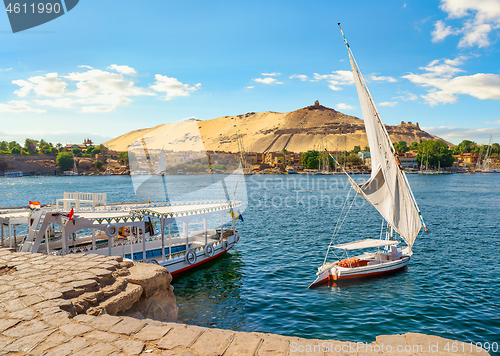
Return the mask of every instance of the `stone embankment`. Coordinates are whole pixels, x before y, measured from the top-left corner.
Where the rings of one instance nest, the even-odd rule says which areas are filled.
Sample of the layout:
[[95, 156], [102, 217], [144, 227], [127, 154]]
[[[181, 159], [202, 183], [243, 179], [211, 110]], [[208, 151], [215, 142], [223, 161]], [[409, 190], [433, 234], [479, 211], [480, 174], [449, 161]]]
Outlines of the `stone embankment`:
[[[376, 341], [368, 345], [336, 341], [311, 340], [261, 333], [248, 333], [200, 327], [170, 322], [162, 322], [146, 318], [176, 321], [177, 312], [170, 275], [165, 268], [149, 264], [136, 264], [124, 261], [119, 257], [108, 257], [97, 255], [82, 255], [52, 256], [14, 252], [8, 249], [0, 249], [0, 354], [63, 356], [68, 355], [167, 355], [171, 356], [252, 355], [362, 355], [366, 354], [411, 355], [448, 355], [446, 348], [452, 341], [433, 336], [411, 333], [403, 335], [379, 336]], [[475, 348], [461, 353], [487, 355], [485, 351], [477, 352]], [[403, 349], [410, 348], [411, 352], [396, 352], [398, 346]], [[461, 355], [460, 350], [452, 355]], [[386, 352], [390, 345], [392, 352]], [[131, 313], [136, 317], [125, 316]]]

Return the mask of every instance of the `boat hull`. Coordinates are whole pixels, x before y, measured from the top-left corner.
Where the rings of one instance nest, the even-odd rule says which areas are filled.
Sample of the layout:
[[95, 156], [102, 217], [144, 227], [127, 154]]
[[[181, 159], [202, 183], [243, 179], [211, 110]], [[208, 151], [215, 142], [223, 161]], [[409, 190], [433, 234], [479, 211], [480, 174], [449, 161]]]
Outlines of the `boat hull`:
[[386, 275], [398, 272], [406, 268], [411, 257], [405, 255], [402, 259], [379, 264], [379, 265], [351, 268], [342, 268], [337, 269], [335, 267], [319, 274], [317, 278], [308, 288], [313, 288], [328, 283], [337, 283], [341, 282], [374, 277]]

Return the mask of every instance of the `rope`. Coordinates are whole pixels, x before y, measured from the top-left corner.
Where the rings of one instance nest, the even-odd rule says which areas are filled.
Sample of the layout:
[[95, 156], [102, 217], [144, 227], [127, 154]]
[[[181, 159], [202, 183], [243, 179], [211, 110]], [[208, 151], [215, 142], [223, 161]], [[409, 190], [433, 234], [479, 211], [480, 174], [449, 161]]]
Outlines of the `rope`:
[[[323, 265], [325, 264], [330, 250], [334, 241], [338, 234], [338, 233], [343, 225], [353, 205], [357, 195], [354, 195], [354, 197], [342, 221], [339, 226], [337, 221], [337, 225], [334, 230], [331, 241], [328, 247], [326, 255], [324, 261]], [[339, 217], [338, 221], [340, 221], [340, 219], [346, 203], [347, 203], [351, 190], [350, 190], [347, 197]]]

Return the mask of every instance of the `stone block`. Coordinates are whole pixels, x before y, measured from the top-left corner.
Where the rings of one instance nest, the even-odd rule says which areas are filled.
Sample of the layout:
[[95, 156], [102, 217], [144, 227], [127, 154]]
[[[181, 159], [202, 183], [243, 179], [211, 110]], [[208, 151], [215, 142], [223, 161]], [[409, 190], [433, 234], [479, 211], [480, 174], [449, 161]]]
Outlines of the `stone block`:
[[39, 344], [43, 342], [47, 337], [55, 331], [55, 329], [50, 330], [46, 330], [41, 332], [35, 333], [21, 337], [17, 339], [4, 348], [5, 351], [16, 352], [20, 352], [24, 354], [35, 347]]
[[115, 333], [129, 335], [133, 333], [137, 333], [140, 329], [146, 325], [144, 321], [129, 317], [123, 317], [123, 320], [113, 326], [109, 331]]
[[94, 339], [102, 341], [108, 343], [110, 343], [118, 339], [119, 337], [118, 335], [107, 332], [97, 331], [99, 330], [95, 330], [87, 334], [85, 334], [85, 337], [89, 339]]
[[230, 355], [252, 355], [256, 352], [257, 348], [263, 340], [260, 336], [256, 334], [250, 333], [236, 332], [231, 342], [225, 353], [225, 354]]
[[161, 339], [170, 329], [171, 328], [167, 326], [147, 325], [139, 331], [134, 337], [137, 339], [144, 341], [151, 341], [159, 339]]
[[105, 314], [94, 318], [89, 324], [91, 326], [96, 329], [103, 331], [107, 331], [108, 330], [117, 323], [123, 319], [120, 317]]
[[31, 320], [33, 321], [22, 322], [15, 327], [3, 332], [3, 335], [10, 337], [22, 337], [43, 331], [49, 328], [49, 324], [36, 320]]
[[49, 350], [45, 356], [65, 356], [78, 351], [82, 350], [90, 344], [89, 340], [82, 337], [74, 337], [67, 342]]
[[190, 348], [205, 356], [215, 356], [222, 355], [226, 349], [230, 344], [234, 336], [233, 332], [224, 330], [216, 329], [206, 329], [204, 333], [199, 336], [199, 337]]
[[172, 325], [172, 323], [168, 323], [169, 327], [172, 329], [157, 343], [157, 347], [161, 349], [170, 350], [177, 346], [186, 347], [190, 346], [200, 335], [205, 329], [200, 327], [177, 324]]
[[121, 339], [113, 343], [117, 346], [126, 354], [131, 355], [139, 355], [143, 350], [145, 346], [145, 344], [139, 341], [127, 340], [125, 339]]
[[71, 323], [63, 325], [58, 330], [70, 336], [79, 336], [84, 334], [93, 330], [91, 327], [84, 325], [76, 323]]

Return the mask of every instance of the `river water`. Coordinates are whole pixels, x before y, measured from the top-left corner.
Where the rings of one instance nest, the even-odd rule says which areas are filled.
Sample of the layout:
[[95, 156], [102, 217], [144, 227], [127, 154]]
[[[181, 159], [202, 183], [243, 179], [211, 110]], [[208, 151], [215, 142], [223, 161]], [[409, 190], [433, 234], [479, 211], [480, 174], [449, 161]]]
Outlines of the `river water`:
[[[343, 176], [256, 175], [246, 177], [247, 208], [242, 212], [245, 222], [237, 222], [244, 234], [239, 244], [225, 256], [174, 280], [175, 292], [179, 309], [179, 322], [244, 331], [256, 331], [310, 338], [371, 342], [377, 335], [417, 332], [470, 342], [500, 342], [500, 174], [452, 175], [409, 175], [410, 183], [429, 230], [420, 234], [414, 246], [414, 254], [407, 270], [398, 274], [360, 283], [307, 290], [308, 285], [314, 280], [316, 270], [322, 263], [335, 226], [350, 187]], [[108, 177], [44, 177], [0, 178], [0, 206], [26, 205], [29, 200], [38, 200], [43, 204], [62, 197], [64, 191], [107, 192], [109, 202], [136, 200], [130, 176], [112, 176]], [[354, 202], [335, 243], [380, 236], [381, 219], [375, 209], [358, 196]], [[172, 184], [181, 187], [197, 187], [202, 176], [165, 177]], [[359, 183], [369, 176], [356, 176]]]

